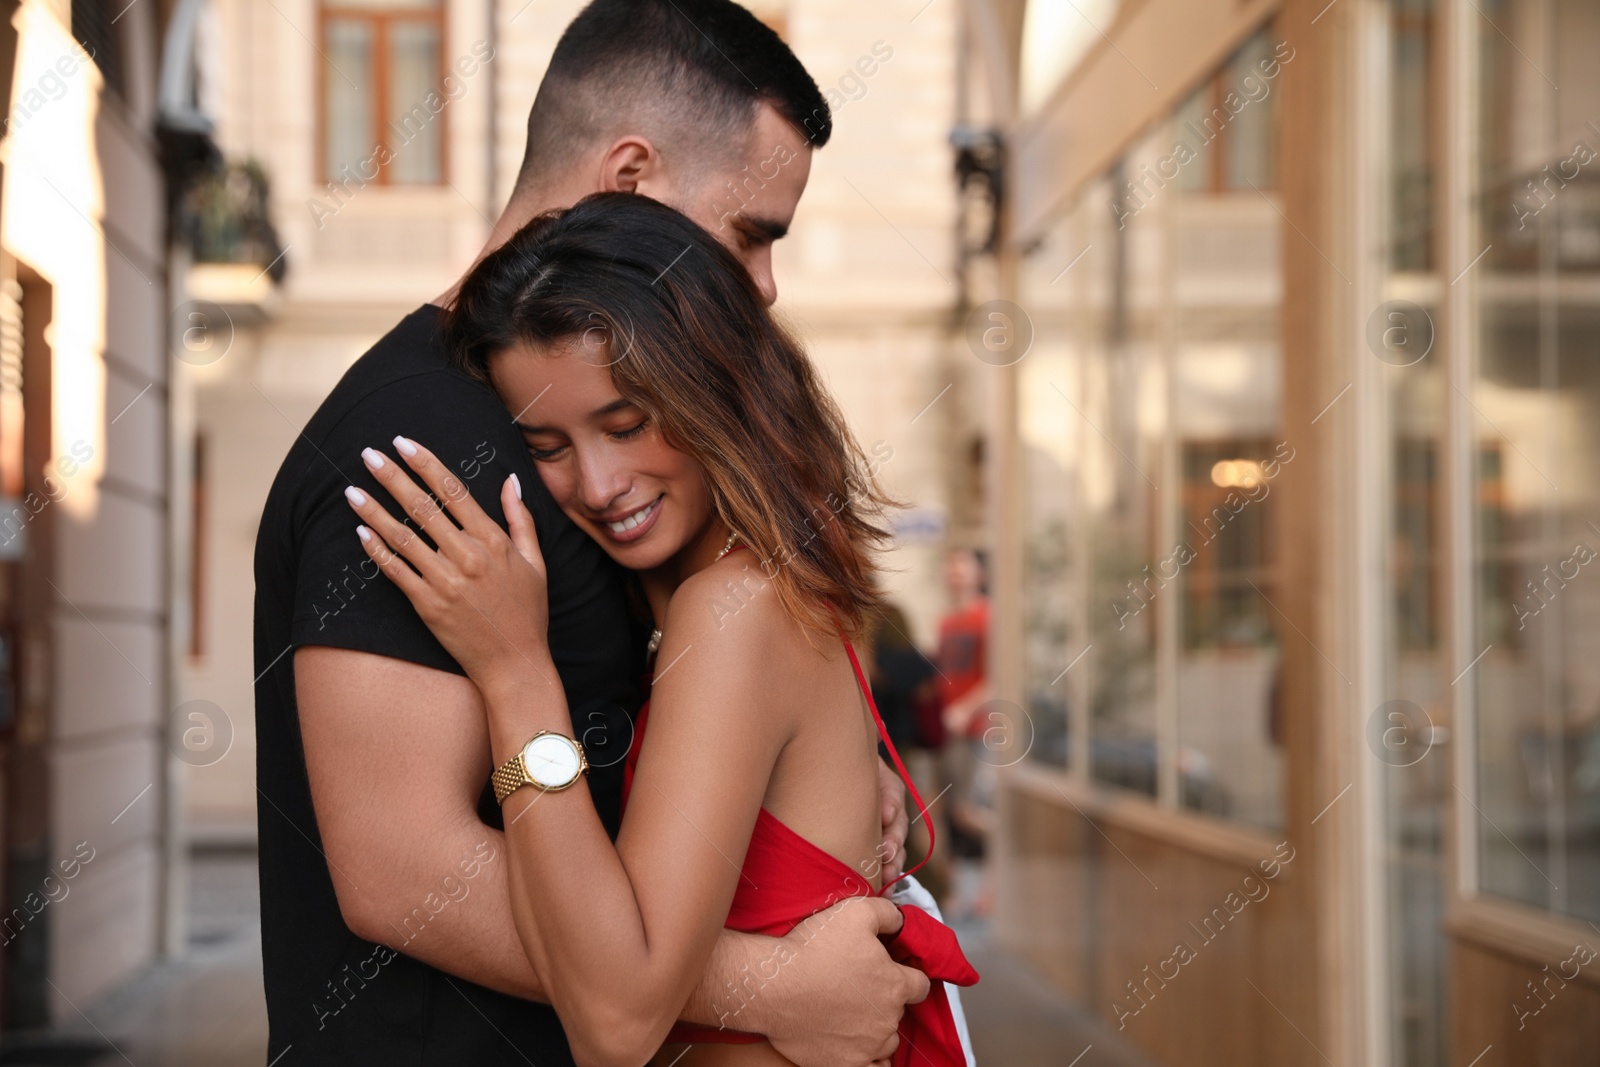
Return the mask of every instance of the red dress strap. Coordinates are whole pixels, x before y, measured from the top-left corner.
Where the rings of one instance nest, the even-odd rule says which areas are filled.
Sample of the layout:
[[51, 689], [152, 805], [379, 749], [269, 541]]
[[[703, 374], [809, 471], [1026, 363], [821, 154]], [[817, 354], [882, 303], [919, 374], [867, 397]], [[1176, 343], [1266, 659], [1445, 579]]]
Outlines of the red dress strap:
[[926, 865], [932, 855], [935, 844], [935, 830], [927, 809], [886, 728], [852, 643], [841, 634], [842, 639], [858, 683], [873, 717], [880, 737], [893, 765], [899, 774], [919, 813], [919, 818], [926, 822], [929, 836], [928, 852], [918, 864], [882, 886], [878, 895], [886, 893], [897, 881], [909, 877]]

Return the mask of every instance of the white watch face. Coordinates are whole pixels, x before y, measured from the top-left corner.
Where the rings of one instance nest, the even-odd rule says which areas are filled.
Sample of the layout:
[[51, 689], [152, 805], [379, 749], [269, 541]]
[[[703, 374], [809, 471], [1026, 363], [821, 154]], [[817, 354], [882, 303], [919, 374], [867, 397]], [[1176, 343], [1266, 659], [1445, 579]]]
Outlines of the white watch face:
[[557, 788], [571, 784], [580, 775], [581, 767], [578, 749], [569, 739], [555, 734], [547, 734], [535, 738], [526, 745], [522, 754], [529, 776], [540, 786], [546, 788]]

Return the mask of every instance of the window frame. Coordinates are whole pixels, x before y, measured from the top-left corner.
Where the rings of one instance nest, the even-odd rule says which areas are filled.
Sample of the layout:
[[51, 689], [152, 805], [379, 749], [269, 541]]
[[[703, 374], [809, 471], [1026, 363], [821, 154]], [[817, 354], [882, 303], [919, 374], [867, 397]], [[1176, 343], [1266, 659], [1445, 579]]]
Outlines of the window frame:
[[[1478, 376], [1478, 312], [1481, 307], [1475, 270], [1440, 288], [1438, 345], [1448, 386], [1441, 453], [1442, 645], [1451, 685], [1451, 806], [1446, 825], [1445, 929], [1447, 936], [1538, 966], [1570, 953], [1574, 938], [1593, 938], [1592, 925], [1572, 915], [1530, 904], [1483, 889], [1481, 876], [1478, 736], [1480, 705], [1474, 660], [1479, 655], [1475, 590], [1477, 541], [1476, 522], [1478, 443], [1473, 431], [1477, 414], [1469, 399]], [[1467, 263], [1484, 248], [1475, 196], [1475, 178], [1480, 160], [1478, 95], [1480, 14], [1469, 0], [1438, 0], [1436, 14], [1437, 67], [1431, 74], [1440, 96], [1438, 182], [1435, 191], [1435, 268], [1443, 277], [1453, 273], [1446, 265]], [[1577, 980], [1594, 986], [1600, 978], [1586, 968]]]
[[[1101, 702], [1095, 665], [1063, 673], [1055, 682], [1066, 690], [1068, 750], [1065, 766], [1049, 760], [1033, 765], [1040, 773], [1056, 773], [1091, 790], [1109, 790], [1154, 807], [1166, 816], [1183, 815], [1182, 825], [1215, 825], [1268, 851], [1289, 824], [1289, 756], [1284, 750], [1278, 772], [1278, 826], [1265, 825], [1234, 813], [1223, 814], [1187, 803], [1179, 757], [1195, 709], [1183, 707], [1178, 678], [1184, 657], [1196, 653], [1226, 656], [1273, 647], [1276, 638], [1259, 643], [1218, 642], [1210, 646], [1190, 646], [1183, 626], [1196, 602], [1194, 585], [1200, 573], [1187, 566], [1152, 603], [1147, 646], [1140, 645], [1140, 666], [1152, 679], [1147, 729], [1131, 740], [1153, 744], [1155, 756], [1148, 790], [1097, 772], [1096, 743], [1109, 735], [1091, 711]], [[1102, 212], [1105, 198], [1114, 197], [1147, 143], [1169, 144], [1182, 137], [1179, 126], [1186, 101], [1199, 98], [1218, 108], [1233, 83], [1234, 63], [1253, 38], [1273, 35], [1275, 20], [1269, 13], [1230, 40], [1205, 72], [1122, 139], [1112, 160], [1060, 198], [1056, 211], [1040, 225], [1041, 240], [1069, 234], [1062, 256], [1097, 249], [1069, 274], [1040, 280], [1072, 305], [1080, 323], [1067, 345], [1074, 353], [1068, 377], [1056, 386], [1079, 417], [1073, 422], [1079, 463], [1088, 463], [1107, 427], [1096, 422], [1088, 377], [1097, 359], [1108, 369], [1128, 358], [1124, 340], [1109, 340], [1120, 328], [1105, 321], [1120, 314], [1114, 297], [1095, 307], [1086, 293], [1095, 287], [1089, 276], [1096, 270], [1124, 270], [1099, 262], [1102, 255], [1118, 260], [1119, 253], [1108, 252], [1089, 215]], [[1194, 536], [1187, 524], [1191, 494], [1184, 473], [1185, 440], [1170, 427], [1151, 442], [1151, 456], [1138, 459], [1154, 494], [1143, 507], [1152, 566], [1178, 542], [1192, 543]], [[1158, 272], [1163, 288], [1155, 336], [1147, 340], [1162, 385], [1164, 410], [1172, 415], [1180, 347], [1169, 334], [1180, 313], [1167, 267]], [[1279, 144], [1274, 132], [1271, 187], [1241, 192], [1227, 188], [1221, 177], [1230, 123], [1205, 150], [1210, 157], [1189, 165], [1204, 168], [1200, 194], [1254, 206], [1261, 197], [1277, 198]], [[1071, 580], [1081, 592], [1070, 619], [1073, 631], [1062, 665], [1091, 650], [1105, 654], [1089, 612], [1106, 607], [1094, 599], [1095, 580], [1081, 573]], [[1207, 578], [1215, 579], [1226, 572], [1252, 578], [1275, 598], [1283, 566], [1268, 532], [1265, 557], [1257, 568], [1228, 568], [1209, 553]], [[1277, 521], [1278, 504], [1252, 503], [1251, 523], [1265, 522], [1269, 531]], [[1024, 707], [1031, 707], [1033, 665], [1025, 651], [1017, 668], [1025, 683]], [[1173, 255], [1170, 215], [1160, 219], [1166, 256]], [[1136, 462], [1122, 452], [1125, 445], [1137, 457], [1139, 445], [1124, 441], [1115, 447], [1123, 464]], [[1278, 225], [1272, 199], [1258, 207]], [[1277, 614], [1270, 600], [1260, 610], [1270, 622]], [[1077, 522], [1094, 525], [1081, 506], [1080, 488]], [[1267, 438], [1284, 440], [1282, 421]], [[1274, 318], [1284, 314], [1281, 295], [1272, 309]], [[1123, 470], [1143, 492], [1139, 476]], [[1270, 443], [1259, 458], [1271, 459]], [[1084, 545], [1094, 540], [1082, 527]]]
[[[1449, 613], [1451, 672], [1462, 672], [1454, 688], [1455, 788], [1447, 926], [1452, 934], [1534, 962], [1549, 963], [1549, 946], [1570, 945], [1574, 936], [1593, 938], [1593, 923], [1570, 911], [1559, 911], [1553, 899], [1538, 905], [1485, 887], [1482, 842], [1486, 817], [1480, 810], [1483, 765], [1478, 744], [1485, 709], [1473, 664], [1489, 649], [1481, 647], [1481, 616], [1476, 594], [1482, 550], [1478, 519], [1483, 484], [1477, 475], [1482, 443], [1474, 431], [1481, 418], [1471, 399], [1481, 378], [1481, 326], [1486, 303], [1480, 288], [1481, 264], [1445, 288], [1444, 354], [1451, 386], [1447, 414], [1448, 455], [1446, 503], [1449, 546], [1447, 587], [1455, 608]], [[1499, 237], [1485, 231], [1478, 181], [1486, 148], [1479, 87], [1483, 76], [1481, 38], [1491, 31], [1470, 0], [1437, 0], [1443, 20], [1440, 52], [1445, 150], [1441, 166], [1439, 249], [1444, 263], [1469, 263]], [[1600, 976], [1584, 974], [1591, 984], [1600, 983]]]
[[339, 181], [328, 173], [327, 143], [328, 121], [328, 28], [330, 20], [364, 20], [371, 28], [373, 42], [371, 76], [367, 95], [373, 106], [372, 147], [389, 144], [389, 30], [392, 24], [409, 22], [435, 25], [438, 43], [432, 91], [438, 93], [447, 103], [433, 119], [438, 125], [438, 180], [430, 182], [397, 182], [390, 179], [390, 162], [379, 166], [371, 179], [356, 175], [367, 186], [397, 189], [438, 189], [450, 184], [450, 155], [449, 98], [444, 95], [443, 82], [449, 71], [449, 6], [445, 0], [437, 0], [431, 8], [349, 5], [333, 0], [317, 0], [316, 123], [314, 161], [315, 184], [320, 188]]

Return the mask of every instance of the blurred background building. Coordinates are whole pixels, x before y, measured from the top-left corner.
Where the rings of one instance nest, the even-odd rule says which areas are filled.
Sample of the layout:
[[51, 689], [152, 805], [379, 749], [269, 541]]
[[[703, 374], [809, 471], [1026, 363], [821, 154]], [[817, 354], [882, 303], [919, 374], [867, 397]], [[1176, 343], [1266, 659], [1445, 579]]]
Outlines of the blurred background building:
[[165, 738], [172, 695], [168, 509], [175, 499], [167, 449], [171, 401], [166, 318], [181, 270], [170, 257], [165, 206], [172, 186], [163, 165], [206, 150], [203, 124], [170, 139], [170, 119], [193, 114], [193, 51], [162, 46], [176, 4], [151, 2], [131, 11], [90, 0], [6, 3], [0, 26], [0, 90], [5, 97], [0, 184], [0, 777], [0, 850], [7, 907], [0, 921], [0, 1020], [12, 1029], [46, 1027], [131, 977], [169, 949], [174, 800]]
[[[903, 501], [887, 583], [915, 645], [933, 655], [950, 547], [988, 549], [992, 610], [979, 758], [996, 794], [993, 920], [963, 931], [989, 948], [971, 1010], [990, 1064], [1570, 1066], [1600, 1058], [1600, 675], [1594, 666], [1600, 510], [1600, 7], [1577, 0], [751, 0], [797, 51], [834, 106], [836, 127], [776, 260], [781, 311], [806, 341], [862, 440], [893, 448], [884, 479]], [[524, 121], [550, 52], [581, 0], [32, 0], [6, 4], [0, 185], [0, 853], [8, 911], [0, 920], [0, 1062], [258, 1063], [264, 1040], [253, 895], [252, 547], [266, 488], [298, 430], [348, 365], [403, 315], [446, 290], [482, 245], [522, 160]]]
[[[290, 267], [281, 288], [258, 280], [260, 294], [208, 294], [231, 315], [232, 345], [226, 356], [188, 370], [195, 400], [188, 447], [198, 459], [191, 617], [195, 620], [179, 682], [184, 698], [211, 701], [234, 725], [233, 753], [191, 774], [187, 806], [193, 831], [209, 841], [254, 836], [250, 582], [254, 538], [266, 489], [296, 433], [351, 362], [404, 315], [447, 290], [480, 249], [512, 186], [523, 155], [527, 114], [555, 42], [582, 2], [384, 0], [215, 0], [216, 49], [222, 58], [217, 139], [227, 157], [246, 160], [270, 178], [270, 209]], [[917, 506], [901, 517], [901, 545], [890, 580], [927, 645], [942, 599], [937, 575], [943, 539], [955, 521], [982, 536], [976, 502], [952, 520], [953, 497], [972, 492], [976, 472], [946, 461], [970, 448], [983, 411], [967, 389], [948, 389], [972, 360], [946, 343], [956, 290], [953, 252], [955, 200], [947, 142], [955, 90], [954, 4], [916, 19], [830, 0], [754, 5], [793, 45], [836, 109], [836, 136], [818, 155], [793, 231], [775, 252], [781, 310], [806, 341], [864, 442], [886, 441], [894, 453], [884, 472], [892, 488]], [[393, 160], [378, 167], [373, 151], [388, 144]]]
[[997, 673], [1019, 730], [993, 758], [1003, 764], [1000, 935], [1135, 1044], [1167, 1064], [1581, 1064], [1600, 1049], [1600, 979], [1590, 963], [1600, 942], [1600, 684], [1592, 663], [1597, 589], [1584, 572], [1600, 533], [1595, 456], [1600, 202], [1593, 164], [1600, 141], [1600, 8], [1571, 0], [1315, 0], [1278, 3], [1082, 0], [1072, 4], [974, 3], [975, 57], [1007, 135], [1007, 210], [996, 294], [1032, 324], [1032, 350], [1008, 369], [994, 409]]

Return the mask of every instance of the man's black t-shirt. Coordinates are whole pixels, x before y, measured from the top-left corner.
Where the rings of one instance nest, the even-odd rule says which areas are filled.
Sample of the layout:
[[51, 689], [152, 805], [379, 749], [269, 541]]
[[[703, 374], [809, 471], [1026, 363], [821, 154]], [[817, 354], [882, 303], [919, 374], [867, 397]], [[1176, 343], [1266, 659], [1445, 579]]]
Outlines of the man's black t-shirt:
[[[446, 463], [491, 516], [504, 523], [498, 492], [509, 473], [517, 473], [536, 521], [549, 573], [551, 651], [591, 764], [590, 789], [609, 832], [616, 833], [622, 768], [639, 699], [622, 575], [601, 549], [566, 518], [545, 491], [510, 416], [491, 389], [451, 367], [438, 334], [440, 309], [426, 305], [410, 315], [352, 366], [309, 422], [280, 468], [264, 508], [255, 554], [255, 638], [258, 813], [264, 972], [270, 1031], [269, 1062], [292, 1045], [294, 1065], [570, 1065], [573, 1059], [552, 1009], [493, 992], [404, 955], [405, 938], [419, 935], [428, 911], [395, 917], [396, 942], [382, 947], [356, 937], [342, 919], [314, 814], [297, 716], [293, 648], [322, 645], [373, 653], [460, 674], [460, 668], [360, 547], [344, 487], [376, 488], [359, 455], [368, 445], [390, 453], [397, 433], [420, 441]], [[442, 872], [466, 881], [481, 856], [440, 857]], [[489, 826], [501, 827], [486, 781], [478, 812]]]

